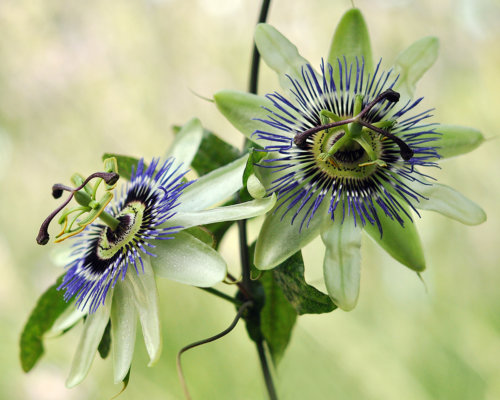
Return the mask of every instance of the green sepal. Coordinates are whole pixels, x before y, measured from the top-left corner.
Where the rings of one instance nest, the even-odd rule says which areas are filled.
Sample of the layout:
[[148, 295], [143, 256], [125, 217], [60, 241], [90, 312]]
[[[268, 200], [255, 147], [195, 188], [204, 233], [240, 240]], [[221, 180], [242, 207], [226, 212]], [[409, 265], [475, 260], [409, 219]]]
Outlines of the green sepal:
[[[206, 129], [203, 129], [203, 134], [201, 143], [195, 156], [192, 161], [191, 166], [197, 173], [200, 176], [204, 175], [237, 159], [240, 155], [240, 151], [233, 146]], [[175, 127], [174, 132], [179, 130], [181, 127]]]
[[[264, 97], [249, 93], [231, 90], [224, 90], [217, 92], [214, 96], [214, 100], [218, 109], [231, 124], [253, 142], [257, 145], [257, 137], [253, 133], [261, 128], [272, 133], [272, 129], [257, 119], [266, 119], [268, 112], [263, 107], [272, 108], [272, 103]], [[263, 143], [261, 140], [259, 144]]]
[[215, 236], [209, 229], [203, 226], [195, 226], [184, 230], [183, 232], [187, 233], [193, 236], [204, 243], [215, 249], [217, 244]]
[[265, 63], [278, 74], [280, 85], [283, 89], [294, 88], [287, 75], [300, 81], [298, 82], [303, 82], [302, 74], [302, 70], [309, 62], [299, 54], [296, 46], [292, 43], [283, 35], [271, 25], [264, 23], [259, 23], [256, 28], [254, 36], [256, 45]]
[[364, 58], [364, 68], [365, 74], [373, 72], [373, 63], [370, 39], [366, 23], [360, 10], [356, 8], [352, 8], [344, 14], [336, 28], [331, 44], [328, 58], [328, 62], [334, 67], [334, 79], [337, 84], [339, 81], [339, 76], [338, 59], [344, 67], [344, 56], [347, 62], [348, 70], [352, 63], [354, 71], [356, 70], [356, 56], [360, 67]]
[[[261, 151], [256, 151], [252, 146], [249, 150], [249, 157], [245, 168], [243, 174], [242, 179], [243, 183], [243, 187], [240, 191], [240, 201], [247, 201], [252, 200], [255, 196], [250, 193], [247, 186], [248, 185], [248, 181], [251, 176], [255, 176], [255, 164], [258, 164], [268, 153]], [[258, 198], [262, 198], [262, 196]]]
[[70, 304], [64, 300], [62, 293], [57, 290], [63, 280], [63, 275], [57, 279], [56, 283], [43, 293], [29, 317], [22, 331], [20, 341], [20, 356], [22, 368], [24, 372], [29, 372], [44, 353], [43, 340], [43, 336], [52, 326], [56, 320]]
[[[108, 158], [115, 157], [117, 161], [118, 171], [117, 171], [121, 178], [123, 178], [127, 180], [131, 180], [132, 174], [132, 167], [136, 171], [140, 160], [136, 158], [128, 156], [121, 155], [110, 153], [105, 153], [102, 157], [103, 161]], [[147, 169], [147, 164], [144, 162], [144, 168]]]
[[414, 93], [417, 82], [434, 63], [438, 57], [439, 45], [439, 40], [435, 37], [428, 36], [420, 39], [412, 44], [398, 55], [394, 63], [394, 73], [399, 76], [394, 88], [401, 96], [399, 103], [403, 107], [407, 100], [413, 98]]
[[106, 359], [108, 357], [111, 347], [111, 320], [109, 320], [102, 337], [98, 347], [98, 351], [100, 356], [102, 359]]
[[422, 184], [416, 181], [406, 183], [410, 188], [425, 197], [419, 200], [419, 202], [415, 203], [415, 208], [437, 212], [447, 217], [468, 225], [477, 225], [485, 222], [487, 218], [486, 214], [482, 208], [459, 192], [448, 186], [436, 183], [431, 183], [424, 180]]
[[328, 295], [320, 291], [307, 283], [304, 277], [304, 264], [301, 251], [299, 251], [293, 255], [278, 266], [272, 270], [273, 276], [277, 284], [279, 285], [288, 301], [299, 315], [308, 314], [318, 314], [331, 312], [337, 308]]
[[[403, 227], [396, 219], [390, 219], [378, 205], [375, 205], [383, 232], [381, 236], [378, 226], [367, 223], [364, 229], [372, 239], [376, 242], [390, 255], [399, 262], [411, 269], [418, 272], [425, 270], [425, 258], [420, 238], [414, 222], [402, 211], [398, 212], [404, 223]], [[397, 198], [401, 206], [411, 216], [410, 208], [402, 203], [404, 200]]]
[[338, 209], [337, 210], [336, 222], [331, 221], [322, 228], [321, 237], [326, 248], [323, 265], [323, 271], [325, 284], [329, 295], [334, 303], [341, 309], [345, 311], [350, 311], [355, 308], [358, 300], [360, 288], [361, 262], [361, 231], [360, 227], [355, 225], [354, 220], [352, 216], [345, 216], [343, 222]]
[[481, 132], [473, 128], [454, 125], [449, 125], [441, 124], [436, 127], [434, 131], [441, 134], [435, 141], [430, 143], [433, 146], [437, 146], [437, 152], [441, 158], [448, 158], [467, 153], [475, 149], [485, 141], [484, 137]]
[[279, 284], [273, 271], [265, 271], [260, 278], [264, 291], [265, 297], [265, 302], [260, 314], [261, 328], [262, 334], [267, 345], [273, 362], [275, 366], [279, 363], [290, 341], [292, 331], [296, 321], [297, 313], [288, 300]]

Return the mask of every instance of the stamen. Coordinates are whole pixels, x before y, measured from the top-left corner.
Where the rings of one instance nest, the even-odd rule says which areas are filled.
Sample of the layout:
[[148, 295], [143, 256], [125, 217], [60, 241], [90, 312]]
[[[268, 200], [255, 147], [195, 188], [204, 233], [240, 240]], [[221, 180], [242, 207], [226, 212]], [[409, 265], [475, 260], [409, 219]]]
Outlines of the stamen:
[[401, 157], [406, 161], [410, 160], [414, 154], [413, 150], [400, 138], [380, 128], [378, 128], [369, 123], [363, 121], [359, 121], [360, 124], [392, 140], [399, 146], [400, 150]]
[[311, 128], [303, 132], [297, 134], [294, 138], [294, 142], [299, 148], [303, 149], [307, 148], [305, 146], [307, 138], [316, 133], [325, 130], [335, 127], [341, 126], [355, 121], [354, 117], [349, 119], [343, 120], [336, 122]]

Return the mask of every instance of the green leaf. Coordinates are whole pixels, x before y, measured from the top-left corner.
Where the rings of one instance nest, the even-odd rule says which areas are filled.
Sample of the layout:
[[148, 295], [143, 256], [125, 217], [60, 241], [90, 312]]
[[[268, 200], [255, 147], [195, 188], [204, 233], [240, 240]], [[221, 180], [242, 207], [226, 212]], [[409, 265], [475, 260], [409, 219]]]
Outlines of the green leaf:
[[255, 43], [263, 59], [270, 68], [277, 72], [282, 89], [294, 88], [292, 84], [286, 75], [303, 82], [302, 73], [302, 68], [310, 63], [300, 55], [295, 45], [291, 43], [288, 39], [272, 26], [264, 23], [257, 24], [255, 32]]
[[201, 176], [206, 174], [235, 160], [240, 156], [239, 150], [218, 137], [213, 133], [205, 129], [203, 131], [203, 137], [199, 148], [191, 164], [192, 168]]
[[438, 147], [437, 152], [443, 158], [447, 158], [467, 153], [475, 149], [484, 142], [484, 138], [481, 132], [475, 129], [471, 128], [453, 125], [447, 125], [439, 124], [434, 131], [442, 134], [437, 138], [438, 139], [430, 144], [437, 147]]
[[48, 331], [56, 320], [69, 305], [63, 298], [63, 294], [56, 289], [62, 283], [63, 275], [57, 279], [56, 283], [49, 288], [39, 299], [35, 307], [31, 313], [27, 322], [24, 327], [20, 340], [20, 354], [21, 364], [24, 372], [29, 372], [44, 353], [43, 340], [44, 333]]
[[[127, 180], [131, 180], [132, 168], [133, 167], [135, 171], [139, 162], [139, 159], [133, 157], [121, 155], [110, 153], [105, 153], [102, 157], [103, 161], [104, 160], [111, 157], [115, 157], [117, 159], [118, 169], [118, 174], [121, 176], [119, 177]], [[144, 164], [144, 168], [148, 168], [146, 164]]]
[[102, 359], [106, 359], [109, 354], [109, 353], [111, 346], [111, 320], [110, 320], [107, 325], [104, 332], [98, 347], [98, 351]]
[[406, 49], [401, 52], [397, 57], [394, 64], [394, 69], [399, 78], [395, 85], [394, 90], [398, 91], [401, 95], [400, 104], [404, 105], [407, 100], [413, 98], [414, 93], [417, 82], [434, 63], [438, 57], [439, 45], [439, 40], [435, 37], [428, 36], [421, 39], [415, 42]]
[[373, 71], [373, 67], [372, 52], [370, 43], [370, 39], [366, 23], [360, 10], [356, 8], [352, 8], [344, 14], [336, 28], [332, 41], [328, 57], [328, 61], [334, 68], [334, 76], [335, 82], [339, 83], [339, 72], [337, 58], [343, 63], [344, 57], [346, 58], [348, 69], [352, 62], [355, 71], [356, 65], [356, 56], [361, 66], [362, 56], [364, 59], [364, 69], [365, 73], [369, 73]]
[[312, 286], [307, 284], [304, 277], [304, 265], [302, 255], [300, 250], [278, 266], [272, 271], [275, 282], [279, 285], [288, 301], [299, 315], [308, 314], [328, 313], [336, 309], [335, 305], [332, 301], [329, 296], [323, 293]]
[[322, 240], [326, 247], [324, 262], [324, 278], [328, 293], [336, 305], [344, 311], [350, 311], [356, 306], [359, 295], [361, 262], [361, 230], [359, 226], [355, 226], [353, 218], [347, 218], [340, 224], [331, 222], [328, 227], [321, 234]]
[[265, 271], [259, 281], [262, 283], [265, 295], [265, 302], [260, 315], [262, 335], [267, 344], [274, 364], [277, 365], [282, 357], [287, 346], [290, 340], [292, 331], [296, 321], [297, 313], [285, 296], [272, 271]]
[[[395, 259], [412, 270], [419, 272], [425, 270], [425, 260], [421, 241], [415, 225], [401, 210], [399, 214], [404, 221], [404, 227], [399, 224], [395, 219], [390, 219], [378, 205], [376, 206], [383, 232], [382, 237], [377, 227], [368, 223], [365, 225], [364, 229], [374, 241], [378, 243], [384, 250]], [[399, 203], [411, 216], [411, 212], [408, 206], [402, 204], [403, 200], [398, 198]]]

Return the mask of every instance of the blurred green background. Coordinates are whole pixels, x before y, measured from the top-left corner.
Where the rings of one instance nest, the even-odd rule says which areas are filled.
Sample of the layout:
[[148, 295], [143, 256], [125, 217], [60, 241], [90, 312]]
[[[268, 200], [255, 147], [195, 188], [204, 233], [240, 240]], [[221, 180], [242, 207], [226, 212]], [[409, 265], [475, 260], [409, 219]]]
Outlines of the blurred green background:
[[[193, 94], [209, 97], [220, 88], [246, 89], [253, 30], [260, 2], [253, 0], [46, 1], [4, 0], [0, 1], [0, 324], [0, 399], [110, 399], [121, 387], [113, 385], [111, 360], [96, 359], [88, 378], [78, 387], [67, 391], [64, 382], [80, 332], [78, 328], [61, 338], [47, 341], [46, 355], [30, 374], [23, 374], [18, 360], [18, 335], [37, 298], [61, 272], [50, 256], [54, 245], [43, 248], [34, 243], [39, 224], [55, 206], [49, 191], [54, 182], [68, 182], [72, 172], [90, 173], [101, 167], [101, 155], [108, 151], [149, 158], [162, 154], [172, 140], [171, 126], [195, 116], [231, 143], [240, 146], [243, 139], [217, 112], [214, 106]], [[363, 242], [363, 270], [359, 305], [353, 312], [300, 317], [285, 357], [275, 374], [281, 399], [500, 399], [500, 270], [499, 209], [500, 179], [497, 171], [500, 143], [497, 138], [500, 80], [500, 2], [496, 0], [357, 0], [370, 28], [374, 57], [383, 56], [386, 68], [400, 50], [425, 35], [437, 35], [441, 41], [440, 59], [421, 81], [416, 94], [425, 96], [425, 105], [436, 108], [436, 121], [472, 126], [482, 130], [489, 141], [471, 154], [444, 162], [440, 171], [431, 171], [444, 183], [450, 184], [483, 206], [489, 216], [486, 224], [471, 228], [428, 212], [417, 222], [426, 250], [428, 269], [423, 275], [427, 290], [413, 273], [392, 260], [368, 239]], [[129, 388], [120, 398], [178, 399], [182, 394], [175, 370], [175, 353], [183, 346], [224, 329], [234, 317], [234, 308], [199, 290], [163, 280], [158, 283], [162, 302], [164, 353], [156, 366], [148, 368], [142, 336], [138, 336]], [[221, 340], [187, 353], [184, 358], [185, 373], [194, 399], [262, 399], [266, 397], [255, 349], [241, 324], [233, 333]], [[274, 0], [268, 20], [292, 40], [315, 66], [326, 56], [334, 27], [351, 2], [327, 0]], [[308, 280], [316, 285], [321, 283], [321, 243], [313, 242], [305, 251]], [[223, 242], [222, 251], [235, 276], [239, 269], [234, 233]], [[262, 64], [260, 93], [277, 89], [277, 81], [273, 73]], [[251, 223], [251, 237], [257, 234], [258, 221]]]

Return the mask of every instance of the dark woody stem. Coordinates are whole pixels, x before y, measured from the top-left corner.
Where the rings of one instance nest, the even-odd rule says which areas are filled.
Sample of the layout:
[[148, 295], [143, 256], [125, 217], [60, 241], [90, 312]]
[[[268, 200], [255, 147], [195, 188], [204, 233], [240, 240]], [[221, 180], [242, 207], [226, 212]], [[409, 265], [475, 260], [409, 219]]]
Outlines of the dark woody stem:
[[[242, 281], [240, 285], [240, 290], [243, 295], [248, 298], [252, 298], [252, 288], [249, 256], [247, 239], [246, 224], [245, 220], [238, 221], [239, 239], [240, 255], [242, 270]], [[261, 368], [264, 378], [268, 395], [270, 400], [277, 400], [277, 396], [272, 377], [269, 367], [267, 357], [265, 353], [262, 341], [255, 343], [258, 351]], [[260, 57], [258, 50], [254, 43], [249, 83], [249, 92], [253, 94], [257, 94], [258, 84], [258, 76]], [[258, 23], [266, 22], [271, 0], [263, 0], [262, 3]], [[245, 148], [248, 141], [245, 141]]]

